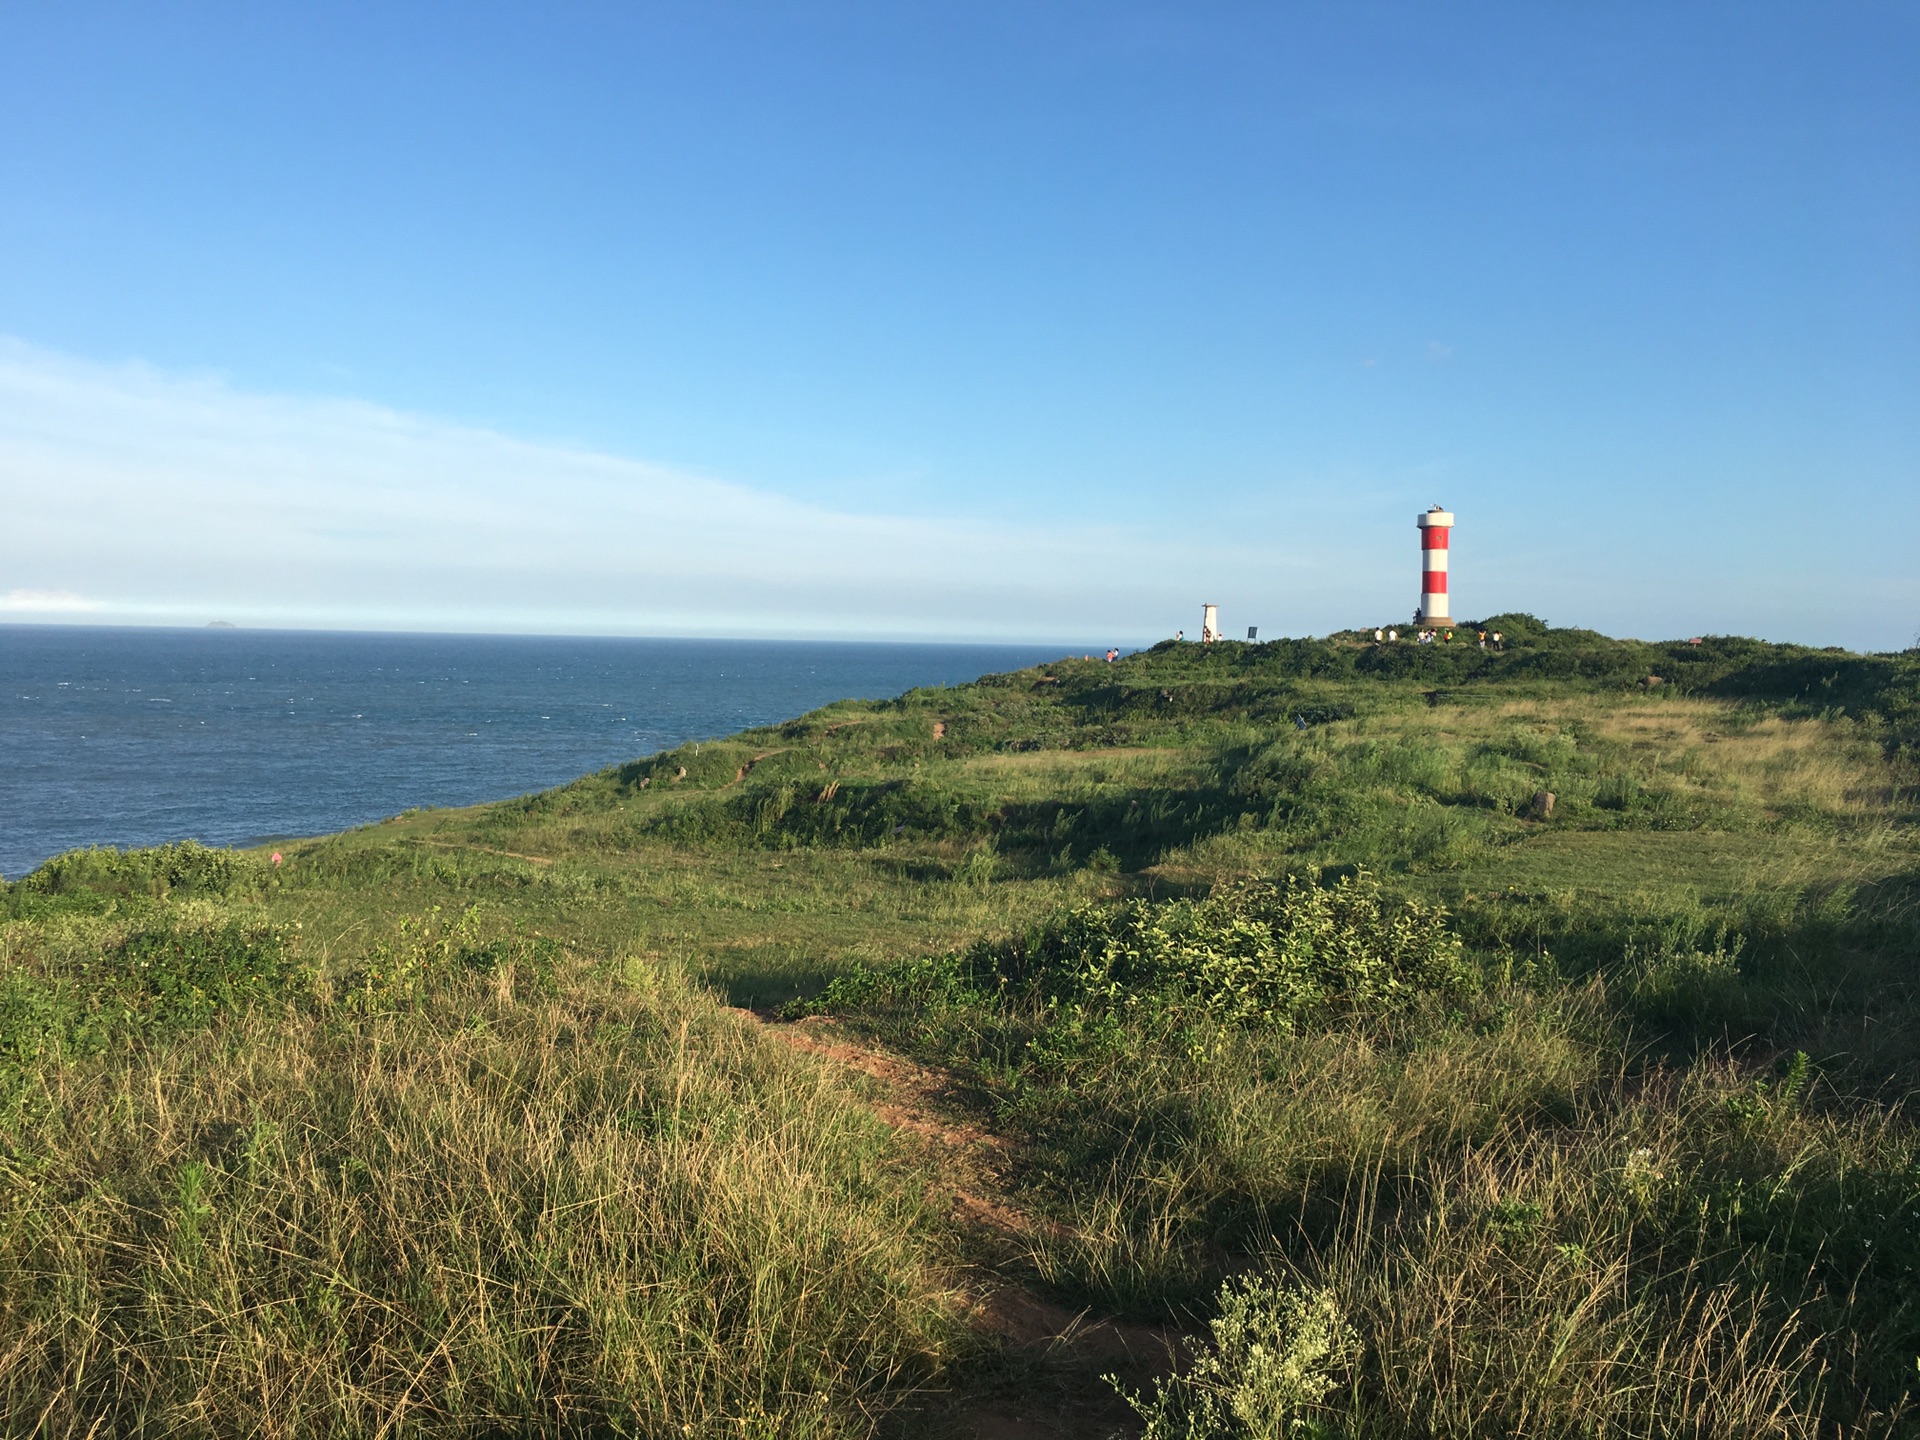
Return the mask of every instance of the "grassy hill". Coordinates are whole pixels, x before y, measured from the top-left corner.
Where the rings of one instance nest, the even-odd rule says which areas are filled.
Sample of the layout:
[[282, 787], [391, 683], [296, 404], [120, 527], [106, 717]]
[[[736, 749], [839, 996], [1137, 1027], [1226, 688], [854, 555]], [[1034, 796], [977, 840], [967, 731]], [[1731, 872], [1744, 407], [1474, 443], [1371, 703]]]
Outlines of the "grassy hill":
[[[1919, 660], [1714, 639], [1651, 646], [1499, 616], [1505, 646], [1373, 644], [1370, 631], [1274, 644], [1163, 645], [1113, 664], [1077, 661], [864, 703], [661, 754], [514, 802], [408, 816], [263, 855], [182, 847], [60, 856], [0, 896], [0, 1410], [8, 1433], [850, 1435], [864, 1434], [1526, 1436], [1915, 1434], [1920, 1386], [1920, 1142], [1907, 1107], [1920, 1078]], [[996, 1295], [1176, 1339], [1174, 1373], [1140, 1355], [1024, 1343]], [[921, 1109], [902, 1108], [898, 1076], [928, 1077]]]

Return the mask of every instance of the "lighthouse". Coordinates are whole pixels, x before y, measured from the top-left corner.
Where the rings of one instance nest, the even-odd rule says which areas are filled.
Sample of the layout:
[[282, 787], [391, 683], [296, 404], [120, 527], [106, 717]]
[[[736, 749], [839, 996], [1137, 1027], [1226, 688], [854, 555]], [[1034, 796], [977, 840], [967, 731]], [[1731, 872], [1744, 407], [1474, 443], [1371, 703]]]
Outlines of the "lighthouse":
[[1419, 622], [1423, 627], [1442, 628], [1452, 625], [1449, 604], [1448, 565], [1450, 531], [1454, 524], [1454, 515], [1435, 504], [1429, 511], [1419, 515], [1416, 522], [1421, 535], [1422, 557], [1422, 578]]

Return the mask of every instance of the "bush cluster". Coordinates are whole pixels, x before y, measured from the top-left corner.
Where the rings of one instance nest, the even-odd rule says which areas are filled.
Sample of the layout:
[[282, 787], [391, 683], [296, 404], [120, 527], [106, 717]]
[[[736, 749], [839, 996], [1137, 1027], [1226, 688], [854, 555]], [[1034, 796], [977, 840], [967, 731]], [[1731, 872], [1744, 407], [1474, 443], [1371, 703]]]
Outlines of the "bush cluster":
[[556, 990], [556, 966], [563, 948], [548, 936], [512, 934], [482, 937], [478, 906], [470, 906], [449, 921], [437, 905], [424, 914], [402, 920], [395, 939], [375, 941], [364, 960], [345, 975], [337, 996], [351, 1009], [379, 1013], [407, 1009], [421, 1002], [430, 989], [470, 975], [490, 976], [503, 996], [551, 996]]
[[254, 922], [190, 923], [165, 915], [128, 933], [76, 967], [49, 974], [14, 963], [0, 971], [0, 1123], [17, 1118], [43, 1067], [65, 1058], [98, 1054], [125, 1037], [156, 1037], [205, 1027], [220, 1013], [306, 989], [311, 974], [296, 961], [286, 928]]
[[1073, 907], [1010, 939], [982, 942], [953, 955], [845, 975], [827, 988], [816, 1004], [830, 1010], [927, 1003], [945, 992], [952, 1001], [996, 998], [1126, 1016], [1152, 1010], [1195, 1009], [1226, 1023], [1287, 1027], [1335, 1014], [1383, 1012], [1419, 996], [1450, 998], [1472, 989], [1475, 973], [1441, 908], [1386, 895], [1373, 877], [1361, 871], [1323, 887], [1313, 875], [1226, 887], [1204, 898]]
[[4, 913], [14, 919], [64, 911], [98, 912], [125, 898], [165, 898], [173, 894], [215, 896], [255, 892], [272, 882], [271, 869], [261, 857], [243, 852], [211, 848], [191, 840], [123, 851], [112, 847], [82, 848], [53, 857], [4, 891]]

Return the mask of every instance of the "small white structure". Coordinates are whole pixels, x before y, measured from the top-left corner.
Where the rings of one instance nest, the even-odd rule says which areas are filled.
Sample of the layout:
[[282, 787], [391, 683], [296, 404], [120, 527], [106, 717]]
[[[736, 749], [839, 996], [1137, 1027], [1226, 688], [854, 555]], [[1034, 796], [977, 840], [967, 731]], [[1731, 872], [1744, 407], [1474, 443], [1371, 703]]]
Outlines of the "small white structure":
[[1221, 638], [1218, 623], [1218, 608], [1216, 604], [1203, 604], [1203, 615], [1201, 635], [1202, 642], [1209, 644]]
[[1422, 585], [1419, 622], [1425, 628], [1447, 628], [1451, 626], [1449, 598], [1449, 537], [1456, 518], [1437, 505], [1417, 517], [1416, 523], [1421, 535], [1422, 553]]

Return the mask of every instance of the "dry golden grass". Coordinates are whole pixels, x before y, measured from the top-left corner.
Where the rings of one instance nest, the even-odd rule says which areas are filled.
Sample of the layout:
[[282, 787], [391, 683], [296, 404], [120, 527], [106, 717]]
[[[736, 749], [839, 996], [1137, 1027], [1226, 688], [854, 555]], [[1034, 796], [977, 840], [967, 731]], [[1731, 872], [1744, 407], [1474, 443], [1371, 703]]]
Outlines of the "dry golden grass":
[[1179, 751], [1156, 747], [1134, 746], [1093, 748], [1071, 751], [1041, 751], [981, 754], [968, 757], [959, 763], [965, 771], [987, 774], [1010, 772], [1049, 772], [1062, 775], [1098, 774], [1104, 770], [1117, 774], [1129, 774], [1179, 768], [1190, 762]]
[[1690, 699], [1619, 705], [1600, 712], [1595, 727], [1606, 738], [1627, 746], [1633, 759], [1653, 773], [1684, 774], [1703, 787], [1723, 789], [1773, 811], [1812, 812], [1839, 820], [1890, 816], [1903, 774], [1875, 741], [1860, 735], [1851, 724], [1818, 719], [1742, 716], [1728, 705]]
[[511, 973], [448, 988], [394, 1014], [260, 1013], [111, 1062], [54, 1071], [47, 1106], [12, 1145], [0, 1238], [0, 1429], [33, 1434], [458, 1434], [570, 1430], [681, 1437], [866, 1434], [874, 1407], [937, 1369], [962, 1341], [914, 1169], [880, 1126], [815, 1067], [678, 983], [637, 968], [622, 985], [571, 976], [561, 997], [518, 994]]

